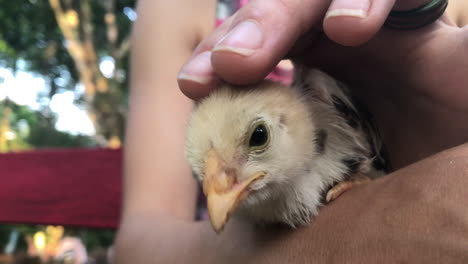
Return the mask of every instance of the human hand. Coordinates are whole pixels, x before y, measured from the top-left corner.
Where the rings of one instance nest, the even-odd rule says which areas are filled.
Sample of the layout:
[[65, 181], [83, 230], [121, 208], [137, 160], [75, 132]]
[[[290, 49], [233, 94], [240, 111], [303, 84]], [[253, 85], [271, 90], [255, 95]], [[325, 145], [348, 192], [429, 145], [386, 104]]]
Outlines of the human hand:
[[468, 195], [465, 189], [468, 184], [468, 143], [460, 147], [443, 152], [390, 175], [355, 188], [343, 194], [341, 198], [324, 207], [311, 225], [295, 230], [275, 228], [266, 230], [252, 227], [246, 223], [231, 221], [220, 235], [216, 235], [207, 221], [196, 223], [178, 220], [168, 216], [156, 215], [146, 212], [130, 214], [123, 218], [116, 245], [116, 264], [136, 263], [247, 263], [400, 263], [466, 263], [468, 259], [468, 213], [467, 203]]
[[304, 263], [466, 263], [468, 259], [468, 204], [464, 202], [468, 197], [465, 187], [468, 182], [468, 143], [425, 159], [390, 175], [350, 190], [337, 200], [323, 208], [313, 224], [303, 229], [285, 234], [277, 233], [268, 238], [262, 250], [266, 252], [256, 259], [260, 263]]
[[189, 97], [196, 98], [206, 95], [209, 90], [213, 89], [215, 75], [229, 82], [239, 84], [247, 84], [263, 79], [271, 70], [293, 47], [296, 42], [303, 47], [307, 47], [309, 43], [304, 44], [304, 39], [314, 39], [324, 33], [333, 40], [342, 45], [357, 45], [362, 44], [373, 37], [383, 24], [388, 14], [396, 2], [396, 6], [403, 9], [418, 6], [429, 1], [427, 0], [397, 1], [393, 0], [360, 0], [348, 1], [344, 0], [326, 1], [308, 0], [304, 1], [288, 0], [274, 0], [270, 1], [250, 0], [247, 4], [226, 21], [202, 42], [198, 46], [190, 60], [182, 69], [179, 78], [180, 87]]
[[[428, 2], [424, 0], [400, 1], [372, 0], [366, 15], [355, 10], [350, 16], [334, 16], [336, 8], [350, 7], [359, 8], [367, 5], [360, 5], [361, 1], [352, 1], [354, 6], [344, 6], [344, 0], [326, 1], [309, 0], [305, 1], [266, 1], [252, 0], [200, 44], [189, 61], [182, 69], [179, 79], [179, 86], [185, 94], [193, 98], [197, 98], [207, 95], [216, 85], [218, 78], [237, 84], [247, 84], [261, 80], [287, 53], [297, 62], [321, 68], [351, 86], [357, 95], [372, 112], [380, 127], [393, 164], [398, 168], [442, 150], [468, 141], [468, 125], [465, 121], [468, 113], [468, 96], [466, 85], [468, 77], [464, 72], [467, 66], [466, 44], [468, 29], [458, 28], [453, 17], [444, 16], [433, 24], [418, 30], [403, 31], [381, 28], [391, 9], [409, 9]], [[243, 21], [249, 21], [244, 32], [248, 38], [222, 38]], [[452, 0], [451, 5], [460, 4], [462, 0]]]

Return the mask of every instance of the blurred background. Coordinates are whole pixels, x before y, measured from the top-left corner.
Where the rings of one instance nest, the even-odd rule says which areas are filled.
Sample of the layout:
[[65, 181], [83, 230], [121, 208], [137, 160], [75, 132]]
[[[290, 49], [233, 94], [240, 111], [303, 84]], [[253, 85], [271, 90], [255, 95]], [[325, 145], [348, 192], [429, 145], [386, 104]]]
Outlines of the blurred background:
[[[132, 22], [137, 18], [134, 0], [0, 0], [0, 152], [7, 153], [38, 150], [48, 148], [121, 148], [127, 109], [130, 36]], [[71, 228], [59, 226], [9, 225], [0, 223], [0, 263], [108, 263], [114, 231]]]

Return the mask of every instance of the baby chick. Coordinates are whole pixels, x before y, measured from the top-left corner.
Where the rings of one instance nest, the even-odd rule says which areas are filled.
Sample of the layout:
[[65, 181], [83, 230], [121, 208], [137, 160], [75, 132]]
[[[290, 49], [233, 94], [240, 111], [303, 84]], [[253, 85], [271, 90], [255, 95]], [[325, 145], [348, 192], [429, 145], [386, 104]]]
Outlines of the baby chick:
[[186, 134], [186, 156], [203, 188], [207, 201], [209, 216], [215, 232], [221, 231], [232, 213], [255, 223], [263, 224], [274, 223], [284, 223], [293, 227], [308, 224], [317, 213], [326, 192], [326, 201], [336, 199], [340, 194], [354, 185], [383, 174], [382, 170], [387, 165], [381, 155], [382, 145], [375, 129], [369, 121], [369, 117], [355, 105], [346, 87], [321, 71], [306, 69], [297, 69], [295, 81], [291, 87], [269, 81], [265, 81], [248, 89], [225, 85], [212, 93], [198, 104], [190, 120]]

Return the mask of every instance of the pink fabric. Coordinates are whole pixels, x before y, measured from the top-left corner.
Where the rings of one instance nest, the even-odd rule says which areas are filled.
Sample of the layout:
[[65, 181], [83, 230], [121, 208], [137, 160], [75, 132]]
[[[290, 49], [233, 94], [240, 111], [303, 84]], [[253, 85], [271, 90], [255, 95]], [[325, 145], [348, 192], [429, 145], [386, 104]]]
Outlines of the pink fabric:
[[239, 2], [240, 6], [241, 6], [245, 5], [248, 1], [249, 0], [239, 0]]
[[122, 150], [94, 149], [63, 149], [4, 154], [0, 154], [0, 222], [10, 223], [53, 224], [75, 226], [115, 228], [118, 226], [121, 204], [122, 176]]

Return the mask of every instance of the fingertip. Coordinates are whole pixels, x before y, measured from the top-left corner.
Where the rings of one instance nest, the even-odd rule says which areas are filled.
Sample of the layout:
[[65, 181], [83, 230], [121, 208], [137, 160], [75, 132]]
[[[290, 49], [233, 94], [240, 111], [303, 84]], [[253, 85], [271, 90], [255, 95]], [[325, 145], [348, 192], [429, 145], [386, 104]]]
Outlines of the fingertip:
[[[348, 0], [334, 0], [324, 19], [323, 26], [324, 31], [328, 38], [344, 46], [358, 46], [368, 41], [376, 35], [383, 25], [396, 0], [375, 0], [371, 1], [365, 0], [357, 1], [353, 2]], [[357, 2], [363, 2], [358, 6]]]
[[272, 0], [268, 1], [258, 0], [251, 0], [238, 11], [225, 37], [212, 48], [212, 65], [216, 75], [229, 83], [240, 85], [246, 85], [261, 81], [273, 70], [279, 61], [285, 57], [301, 35], [311, 27], [320, 22], [328, 5], [328, 1], [318, 1], [314, 0], [296, 1]]
[[[228, 32], [212, 49], [211, 64], [216, 75], [229, 83], [239, 85], [243, 85], [252, 83], [262, 79], [267, 73], [262, 69], [266, 68], [270, 58], [274, 52], [268, 46], [265, 42], [265, 25], [250, 17], [243, 17], [244, 20], [236, 21]], [[271, 52], [266, 52], [268, 50]]]
[[243, 85], [255, 83], [264, 79], [272, 69], [270, 66], [271, 63], [264, 63], [265, 59], [259, 58], [255, 56], [246, 57], [236, 52], [233, 52], [227, 49], [213, 51], [211, 59], [214, 70], [217, 76], [222, 76], [224, 81], [237, 85]]
[[216, 84], [217, 80], [211, 64], [211, 58], [212, 54], [211, 51], [206, 51], [198, 54], [191, 58], [181, 69], [177, 77], [179, 87], [184, 94], [190, 98], [197, 99], [207, 95], [213, 86]]
[[332, 17], [326, 18], [323, 25], [324, 31], [328, 38], [333, 41], [345, 46], [357, 46], [362, 44], [366, 42], [374, 36], [378, 30], [379, 26], [374, 24], [367, 23], [363, 18], [357, 17], [345, 16], [340, 17]]
[[207, 82], [199, 82], [198, 80], [184, 77], [184, 76], [180, 77], [180, 75], [178, 79], [177, 79], [179, 87], [182, 93], [189, 98], [194, 100], [198, 100], [202, 98], [207, 96], [211, 91], [215, 89], [215, 88], [219, 82], [215, 79], [213, 79]]

